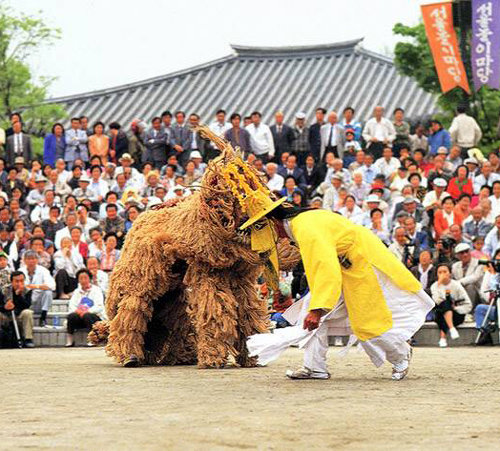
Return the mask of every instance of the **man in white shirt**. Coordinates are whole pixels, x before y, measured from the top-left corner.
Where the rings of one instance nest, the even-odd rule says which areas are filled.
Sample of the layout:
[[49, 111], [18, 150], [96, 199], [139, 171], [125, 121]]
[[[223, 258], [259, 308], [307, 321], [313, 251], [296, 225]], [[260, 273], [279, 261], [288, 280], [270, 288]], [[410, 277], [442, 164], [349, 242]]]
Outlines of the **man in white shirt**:
[[490, 162], [486, 160], [482, 165], [480, 174], [475, 176], [473, 181], [474, 187], [474, 193], [478, 194], [483, 186], [488, 186], [491, 188], [494, 182], [500, 180], [500, 175], [493, 172], [493, 168]]
[[[216, 112], [215, 119], [216, 120], [209, 125], [209, 129], [218, 136], [223, 137], [226, 131], [232, 128], [232, 124], [225, 121], [226, 115], [226, 110], [220, 109]], [[216, 148], [214, 143], [211, 142], [211, 147]]]
[[374, 110], [374, 117], [368, 120], [364, 128], [362, 135], [366, 142], [368, 151], [377, 159], [381, 157], [384, 146], [391, 146], [396, 137], [396, 133], [393, 125], [391, 121], [383, 117], [384, 112], [384, 108], [380, 106], [376, 106]]
[[44, 196], [44, 200], [42, 204], [35, 207], [32, 212], [30, 216], [31, 222], [34, 224], [39, 224], [44, 220], [49, 219], [49, 213], [52, 206], [56, 205], [55, 198], [55, 192], [51, 190], [45, 191]]
[[249, 133], [250, 137], [252, 152], [254, 154], [265, 163], [274, 156], [275, 152], [274, 142], [270, 128], [261, 122], [262, 113], [256, 111], [251, 114], [252, 123], [247, 126], [246, 129]]
[[38, 264], [39, 256], [35, 251], [29, 250], [24, 254], [24, 265], [20, 269], [24, 274], [26, 278], [26, 288], [32, 291], [32, 308], [36, 313], [41, 312], [40, 324], [43, 328], [46, 324], [46, 318], [52, 304], [53, 297], [52, 292], [56, 287], [55, 281], [50, 274], [49, 270]]
[[[73, 227], [77, 226], [78, 218], [76, 213], [71, 212], [66, 215], [66, 221], [65, 219], [66, 226], [56, 232], [55, 237], [55, 245], [56, 249], [61, 249], [61, 242], [62, 238], [67, 237], [71, 237], [70, 231]], [[83, 234], [80, 241], [85, 242]]]
[[441, 207], [441, 203], [443, 199], [450, 196], [445, 190], [447, 186], [446, 180], [441, 178], [435, 178], [433, 181], [433, 190], [428, 192], [425, 196], [422, 202], [422, 206], [428, 211], [434, 211]]
[[495, 225], [486, 236], [485, 243], [483, 248], [483, 252], [492, 257], [495, 252], [499, 247], [500, 243], [500, 215], [495, 217]]
[[466, 106], [459, 105], [457, 108], [457, 115], [453, 120], [449, 130], [452, 142], [452, 144], [457, 145], [460, 147], [462, 154], [461, 153], [462, 158], [467, 158], [467, 150], [477, 145], [482, 137], [481, 129], [473, 117], [466, 115]]
[[32, 208], [43, 203], [44, 199], [44, 193], [45, 187], [47, 180], [43, 175], [37, 175], [35, 179], [35, 188], [30, 191], [26, 199], [26, 203]]
[[388, 181], [391, 183], [395, 176], [397, 171], [401, 164], [397, 158], [393, 157], [393, 153], [391, 147], [385, 147], [383, 150], [383, 156], [377, 160], [374, 164], [377, 174], [383, 174]]
[[284, 184], [284, 178], [279, 174], [277, 172], [278, 167], [276, 163], [271, 162], [266, 164], [266, 171], [268, 179], [267, 186], [271, 191], [282, 191]]
[[455, 255], [459, 260], [452, 265], [452, 275], [464, 288], [475, 306], [479, 300], [479, 294], [481, 283], [485, 273], [484, 267], [480, 265], [477, 259], [471, 256], [471, 248], [469, 244], [465, 243], [460, 243], [455, 248]]
[[493, 194], [488, 198], [491, 202], [492, 211], [495, 217], [500, 214], [500, 181], [495, 181], [492, 186], [492, 190]]

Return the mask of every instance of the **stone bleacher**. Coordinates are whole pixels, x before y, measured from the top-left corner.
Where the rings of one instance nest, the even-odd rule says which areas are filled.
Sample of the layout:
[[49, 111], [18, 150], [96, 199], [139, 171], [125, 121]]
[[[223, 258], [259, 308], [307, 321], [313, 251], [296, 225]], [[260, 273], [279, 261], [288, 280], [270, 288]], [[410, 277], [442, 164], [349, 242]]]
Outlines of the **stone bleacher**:
[[[66, 319], [68, 312], [68, 300], [54, 300], [52, 306], [51, 311], [48, 313], [47, 322], [49, 326], [44, 328], [36, 326], [34, 329], [34, 342], [36, 347], [60, 347], [65, 345], [66, 341]], [[439, 339], [439, 331], [435, 323], [430, 322], [425, 324], [415, 336], [417, 346], [437, 346]], [[474, 323], [467, 322], [457, 327], [460, 334], [460, 338], [456, 340], [447, 339], [449, 347], [473, 345], [477, 334]], [[87, 332], [83, 330], [75, 332], [75, 346], [86, 346], [87, 340], [86, 341]], [[494, 343], [498, 344], [498, 333], [493, 333]], [[39, 315], [35, 315], [35, 324], [39, 325]], [[330, 343], [333, 346], [333, 336]], [[344, 344], [347, 342], [347, 337], [345, 337]], [[59, 324], [54, 327], [54, 323]]]

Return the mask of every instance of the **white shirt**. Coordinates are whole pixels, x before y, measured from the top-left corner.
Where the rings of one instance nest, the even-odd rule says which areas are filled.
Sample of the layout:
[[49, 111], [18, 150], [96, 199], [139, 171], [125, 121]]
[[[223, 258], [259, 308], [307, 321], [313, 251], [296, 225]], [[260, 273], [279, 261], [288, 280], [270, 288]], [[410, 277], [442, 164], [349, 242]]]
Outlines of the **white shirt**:
[[[50, 274], [49, 270], [42, 266], [37, 264], [34, 271], [33, 275], [29, 276], [28, 270], [26, 266], [23, 266], [19, 269], [25, 274], [26, 280], [26, 285], [30, 284], [39, 285], [47, 285], [50, 291], [55, 291], [56, 287], [54, 278]], [[32, 291], [36, 292], [34, 293], [45, 291], [37, 289]]]
[[500, 198], [496, 198], [494, 195], [490, 195], [488, 199], [489, 199], [491, 203], [491, 207], [493, 215], [496, 216], [500, 213]]
[[365, 141], [370, 142], [374, 138], [381, 142], [387, 140], [389, 144], [396, 138], [396, 133], [393, 125], [391, 121], [385, 118], [381, 118], [378, 122], [374, 116], [366, 122], [365, 127], [362, 134]]
[[267, 185], [270, 191], [279, 191], [283, 189], [284, 183], [284, 179], [281, 175], [276, 173], [276, 174], [272, 175], [274, 176], [268, 180]]
[[449, 130], [453, 144], [468, 148], [473, 147], [479, 142], [482, 136], [481, 130], [474, 118], [463, 113], [457, 115], [453, 120]]
[[97, 315], [103, 318], [103, 315], [105, 315], [104, 302], [104, 298], [103, 293], [101, 288], [96, 285], [92, 284], [89, 290], [83, 290], [81, 286], [82, 285], [78, 285], [71, 298], [68, 305], [68, 311], [71, 313], [75, 311], [78, 307], [80, 303], [83, 298], [87, 298], [91, 304], [88, 308], [88, 313], [92, 313]]
[[392, 174], [396, 172], [401, 165], [401, 163], [396, 157], [391, 157], [388, 162], [384, 157], [377, 159], [373, 166], [377, 169], [377, 174], [383, 174], [388, 179]]
[[16, 155], [20, 155], [23, 153], [22, 136], [23, 133], [21, 132], [17, 133], [16, 132], [13, 136], [14, 140], [14, 152]]
[[71, 253], [69, 257], [63, 255], [62, 250], [55, 252], [54, 257], [54, 264], [55, 268], [54, 273], [55, 274], [62, 269], [66, 270], [69, 276], [75, 277], [78, 270], [84, 267], [84, 262], [82, 256], [76, 248], [72, 246]]
[[104, 180], [100, 179], [96, 182], [92, 179], [89, 185], [89, 188], [91, 188], [97, 196], [101, 196], [104, 198], [107, 193], [109, 190], [109, 186]]
[[[209, 125], [209, 129], [218, 136], [223, 137], [226, 131], [232, 128], [232, 124], [228, 122], [221, 123], [217, 121], [214, 121]], [[213, 148], [216, 148], [215, 144], [212, 142], [210, 143]]]
[[257, 128], [254, 123], [247, 125], [246, 130], [249, 132], [250, 136], [251, 145], [253, 153], [258, 156], [264, 154], [269, 153], [269, 156], [274, 156], [275, 152], [274, 143], [272, 135], [270, 128], [266, 125], [261, 122]]
[[[55, 245], [56, 249], [60, 249], [61, 247], [61, 243], [62, 239], [66, 237], [71, 238], [70, 230], [69, 230], [68, 226], [65, 227], [57, 231], [55, 235]], [[85, 237], [83, 233], [80, 240], [80, 241], [85, 243]]]

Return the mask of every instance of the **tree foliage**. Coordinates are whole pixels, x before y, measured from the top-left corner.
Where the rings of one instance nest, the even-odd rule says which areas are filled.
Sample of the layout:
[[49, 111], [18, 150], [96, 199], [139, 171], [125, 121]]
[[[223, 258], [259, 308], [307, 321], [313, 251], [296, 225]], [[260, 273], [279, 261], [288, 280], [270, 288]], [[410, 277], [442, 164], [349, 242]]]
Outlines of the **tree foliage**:
[[11, 113], [19, 110], [23, 111], [23, 119], [29, 126], [33, 132], [45, 132], [51, 123], [67, 116], [61, 105], [44, 103], [48, 89], [53, 79], [47, 78], [34, 79], [29, 64], [29, 59], [37, 53], [42, 46], [51, 45], [60, 37], [60, 30], [47, 26], [41, 18], [27, 15], [22, 13], [17, 14], [8, 6], [0, 3], [0, 117], [5, 122]]
[[[400, 36], [404, 39], [397, 43], [394, 50], [394, 59], [396, 67], [400, 73], [415, 79], [418, 85], [427, 92], [435, 94], [442, 113], [438, 115], [446, 127], [450, 124], [457, 106], [466, 99], [472, 114], [480, 125], [483, 131], [483, 138], [481, 144], [484, 150], [489, 150], [493, 148], [498, 148], [498, 144], [496, 127], [498, 120], [500, 108], [500, 92], [484, 86], [477, 92], [466, 98], [461, 88], [456, 88], [445, 94], [441, 94], [441, 89], [431, 52], [427, 39], [423, 22], [413, 27], [398, 23], [393, 28], [393, 33]], [[471, 55], [467, 54], [463, 56], [464, 65], [469, 63]], [[472, 90], [472, 80], [468, 80]]]

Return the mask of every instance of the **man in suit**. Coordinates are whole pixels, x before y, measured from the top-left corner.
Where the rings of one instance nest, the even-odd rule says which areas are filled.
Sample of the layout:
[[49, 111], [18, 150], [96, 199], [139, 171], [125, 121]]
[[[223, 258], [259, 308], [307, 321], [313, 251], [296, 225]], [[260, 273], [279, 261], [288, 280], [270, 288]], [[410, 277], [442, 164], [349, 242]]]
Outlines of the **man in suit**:
[[292, 144], [295, 138], [292, 128], [287, 125], [283, 123], [284, 119], [284, 116], [282, 112], [277, 112], [275, 115], [275, 124], [270, 127], [274, 142], [275, 148], [275, 157], [278, 162], [282, 153], [291, 151]]
[[345, 137], [342, 126], [338, 124], [338, 117], [336, 111], [329, 112], [327, 123], [322, 126], [320, 130], [321, 138], [320, 161], [324, 161], [325, 155], [330, 152], [334, 154], [336, 158], [343, 159], [343, 152]]
[[318, 162], [320, 161], [321, 142], [321, 136], [320, 129], [325, 123], [324, 119], [326, 114], [326, 109], [320, 107], [315, 110], [316, 122], [309, 127], [309, 141], [311, 153], [313, 154], [315, 160]]
[[415, 218], [411, 216], [407, 216], [404, 220], [403, 223], [406, 230], [407, 235], [415, 245], [419, 247], [419, 249], [425, 250], [429, 250], [428, 234], [424, 231], [418, 231], [416, 227], [416, 222]]
[[428, 250], [424, 250], [420, 252], [419, 259], [419, 263], [412, 268], [411, 269], [412, 274], [420, 281], [425, 292], [430, 295], [430, 288], [433, 283], [437, 281], [437, 276], [436, 269], [432, 263], [432, 253]]
[[189, 139], [190, 131], [188, 127], [185, 123], [185, 113], [182, 111], [178, 111], [175, 113], [176, 123], [172, 126], [171, 133], [171, 143], [170, 143], [176, 154], [179, 163], [183, 168], [186, 162], [190, 159], [187, 151], [185, 155], [183, 150], [188, 150], [189, 144]]
[[31, 138], [26, 134], [22, 130], [22, 123], [19, 121], [13, 123], [13, 134], [7, 138], [6, 155], [6, 161], [8, 166], [12, 166], [14, 163], [16, 157], [22, 156], [26, 162], [31, 161], [33, 153], [32, 148]]
[[293, 176], [297, 182], [297, 185], [302, 189], [306, 188], [306, 183], [303, 170], [297, 166], [297, 157], [292, 154], [288, 156], [285, 166], [280, 166], [277, 173], [285, 179], [289, 176]]
[[146, 151], [144, 155], [144, 162], [151, 162], [156, 169], [161, 169], [161, 167], [167, 163], [167, 135], [165, 131], [162, 127], [162, 122], [160, 117], [154, 117], [152, 120], [152, 128], [146, 133], [145, 140]]
[[471, 215], [463, 224], [463, 231], [466, 238], [471, 239], [477, 236], [481, 236], [484, 238], [493, 227], [493, 224], [485, 220], [482, 215], [482, 208], [479, 206], [475, 206], [471, 211]]
[[80, 120], [77, 116], [71, 119], [71, 128], [65, 132], [66, 149], [65, 149], [64, 160], [69, 168], [71, 169], [75, 160], [79, 158], [85, 162], [89, 162], [89, 157], [87, 145], [88, 137], [85, 131], [81, 130], [81, 125]]

